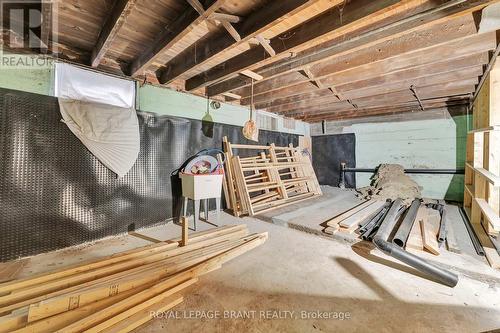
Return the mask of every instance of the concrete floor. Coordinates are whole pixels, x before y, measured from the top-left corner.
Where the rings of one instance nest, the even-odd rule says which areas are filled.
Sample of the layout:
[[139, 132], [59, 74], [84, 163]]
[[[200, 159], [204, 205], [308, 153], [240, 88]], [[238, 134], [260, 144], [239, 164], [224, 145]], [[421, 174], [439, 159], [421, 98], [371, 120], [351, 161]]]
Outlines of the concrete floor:
[[[461, 275], [458, 287], [452, 289], [425, 278], [411, 268], [384, 255], [367, 243], [340, 242], [251, 218], [238, 219], [223, 213], [222, 224], [246, 223], [252, 233], [268, 231], [270, 237], [266, 244], [228, 263], [221, 269], [205, 276], [185, 293], [185, 302], [174, 309], [178, 318], [156, 319], [140, 328], [136, 332], [289, 332], [382, 331], [428, 332], [439, 330], [445, 332], [481, 332], [500, 328], [500, 271], [493, 270], [485, 263], [472, 256], [447, 253], [439, 257], [424, 255]], [[40, 255], [32, 258], [22, 272], [21, 276], [54, 269], [72, 263], [106, 255], [150, 243], [132, 236], [123, 236], [76, 248]], [[171, 223], [165, 226], [142, 230], [141, 233], [162, 240], [179, 237], [180, 227]], [[199, 229], [208, 229], [210, 225], [202, 223]], [[223, 318], [227, 313], [233, 318]]]

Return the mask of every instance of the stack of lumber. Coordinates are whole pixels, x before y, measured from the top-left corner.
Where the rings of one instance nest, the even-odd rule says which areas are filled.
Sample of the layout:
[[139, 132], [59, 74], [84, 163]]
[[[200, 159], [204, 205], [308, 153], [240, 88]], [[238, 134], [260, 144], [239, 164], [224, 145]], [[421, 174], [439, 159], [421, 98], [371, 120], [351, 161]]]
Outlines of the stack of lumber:
[[[415, 254], [425, 251], [439, 256], [441, 250], [438, 238], [441, 222], [441, 216], [438, 210], [433, 209], [421, 204], [405, 245], [406, 250]], [[371, 200], [365, 201], [326, 222], [327, 226], [324, 230], [325, 233], [331, 235], [338, 233], [348, 233], [352, 234], [376, 215], [382, 208], [385, 203], [384, 201]], [[447, 241], [448, 250], [457, 253], [461, 253], [454, 236], [453, 229], [448, 225]]]
[[[286, 147], [277, 147], [273, 144], [267, 146], [232, 144], [224, 136], [225, 166], [226, 181], [224, 185], [224, 191], [227, 204], [235, 216], [248, 215], [252, 216], [322, 195], [320, 187], [309, 158], [303, 155], [300, 149], [292, 146]], [[234, 154], [234, 149], [256, 151], [255, 156], [241, 157]]]
[[165, 312], [183, 301], [182, 291], [197, 282], [200, 276], [217, 269], [223, 264], [264, 243], [268, 234], [257, 234], [249, 235], [245, 225], [223, 227], [210, 231], [193, 234], [188, 245], [180, 247], [180, 239], [158, 243], [54, 271], [0, 284], [0, 332], [31, 332], [35, 333], [52, 332], [129, 332], [152, 319], [151, 312], [158, 313]]
[[360, 226], [364, 221], [374, 215], [378, 211], [380, 210], [385, 203], [385, 201], [371, 200], [367, 200], [326, 222], [327, 227], [325, 228], [324, 232], [328, 234], [332, 235], [338, 232], [354, 233]]

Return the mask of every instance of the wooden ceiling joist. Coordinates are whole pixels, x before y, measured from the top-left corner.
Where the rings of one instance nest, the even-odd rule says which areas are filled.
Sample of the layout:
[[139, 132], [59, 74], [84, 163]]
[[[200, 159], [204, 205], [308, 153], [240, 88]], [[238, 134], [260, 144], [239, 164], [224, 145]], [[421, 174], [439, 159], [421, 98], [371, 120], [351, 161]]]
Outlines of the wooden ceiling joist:
[[[460, 42], [461, 38], [477, 35], [477, 28], [473, 15], [466, 15], [440, 24], [429, 27], [424, 27], [418, 30], [400, 36], [389, 41], [385, 41], [338, 57], [331, 58], [326, 62], [317, 63], [309, 72], [322, 81], [330, 75], [330, 79], [325, 80], [324, 84], [337, 85], [352, 81], [352, 77], [358, 75], [365, 78], [369, 75], [376, 76], [386, 73], [388, 69], [395, 71], [398, 67], [405, 68], [415, 60], [420, 63], [424, 61], [419, 59], [421, 55], [427, 60], [426, 54], [435, 54], [436, 58], [444, 59], [438, 56], [440, 46], [454, 40]], [[296, 72], [291, 72], [261, 81], [254, 86], [254, 95], [266, 93], [307, 82], [309, 80]], [[246, 87], [231, 91], [247, 98], [250, 94], [250, 87]], [[372, 68], [377, 68], [378, 72], [372, 72]], [[455, 43], [451, 47], [458, 45]], [[463, 43], [467, 43], [466, 39]]]
[[[402, 104], [391, 107], [375, 108], [370, 108], [359, 110], [352, 110], [340, 111], [335, 113], [298, 116], [295, 118], [311, 123], [326, 121], [337, 121], [375, 116], [382, 116], [400, 114], [415, 112], [421, 112], [418, 104], [415, 103], [411, 104]], [[426, 109], [452, 108], [458, 106], [462, 106], [467, 104], [469, 100], [468, 98], [463, 98], [457, 99], [451, 98], [437, 103], [436, 100], [430, 100], [423, 103]]]
[[[470, 94], [474, 86], [478, 81], [477, 77], [435, 84], [419, 87], [419, 94], [422, 99], [440, 98], [457, 95]], [[351, 102], [361, 108], [375, 107], [376, 106], [381, 107], [385, 105], [391, 105], [399, 103], [405, 103], [416, 102], [414, 96], [407, 87], [406, 89], [393, 91], [376, 95], [368, 96], [352, 100]], [[352, 109], [345, 101], [338, 102], [331, 97], [319, 99], [314, 102], [298, 108], [293, 108], [278, 113], [285, 116], [292, 116], [298, 114], [314, 113], [320, 111]]]
[[102, 28], [91, 56], [91, 67], [98, 67], [111, 46], [112, 42], [116, 39], [119, 31], [126, 21], [127, 18], [137, 3], [137, 0], [117, 0], [112, 8], [111, 12]]
[[188, 33], [192, 31], [193, 27], [198, 25], [205, 21], [223, 5], [226, 0], [206, 0], [202, 16], [192, 7], [191, 7], [184, 11], [182, 15], [170, 25], [157, 37], [155, 41], [146, 51], [133, 61], [130, 71], [130, 75], [134, 76], [142, 74], [155, 60], [158, 56], [170, 48], [184, 38]]
[[293, 15], [307, 7], [315, 1], [311, 0], [288, 0], [285, 2], [277, 1], [273, 1], [263, 8], [247, 17], [235, 26], [241, 39], [238, 43], [233, 38], [224, 34], [218, 34], [199, 45], [194, 45], [188, 48], [176, 57], [166, 64], [166, 68], [158, 74], [160, 83], [165, 84], [169, 83], [178, 78], [188, 71], [192, 71], [210, 61], [224, 52], [229, 52], [242, 43], [247, 42], [279, 23], [284, 17]]
[[[399, 1], [388, 0], [384, 1], [356, 0], [347, 3], [341, 19], [331, 19], [339, 16], [337, 7], [321, 14], [309, 21], [297, 27], [291, 29], [282, 35], [271, 39], [270, 44], [276, 52], [276, 57], [270, 58], [274, 61], [288, 57], [291, 52], [298, 52], [306, 48], [315, 46], [327, 39], [332, 39], [335, 34], [339, 35], [365, 27], [387, 19], [387, 11], [401, 11], [402, 7], [397, 5]], [[220, 68], [214, 68], [187, 80], [185, 88], [189, 91], [208, 86], [222, 80], [230, 79], [243, 70], [256, 68], [271, 62], [269, 55], [258, 48], [253, 48], [225, 62], [224, 66]], [[410, 0], [410, 4], [418, 2]], [[225, 91], [219, 91], [215, 94], [219, 94]], [[209, 94], [215, 93], [210, 90]]]
[[[475, 35], [464, 39], [454, 40], [438, 47], [419, 50], [404, 57], [388, 59], [384, 62], [372, 63], [345, 71], [335, 73], [323, 79], [322, 83], [329, 86], [334, 85], [340, 93], [344, 92], [342, 86], [349, 83], [393, 74], [391, 78], [397, 81], [405, 79], [404, 75], [399, 76], [395, 73], [402, 72], [408, 74], [407, 78], [425, 74], [425, 66], [436, 66], [431, 69], [444, 73], [458, 68], [454, 66], [469, 67], [479, 63], [483, 64], [485, 59], [483, 54], [495, 48], [495, 36], [493, 32], [488, 34]], [[305, 93], [310, 93], [311, 98], [317, 98], [318, 94], [310, 84], [305, 83], [264, 94], [256, 95], [254, 100], [258, 108], [267, 108], [292, 102], [286, 98], [301, 94], [301, 101], [307, 101]], [[248, 98], [243, 98], [242, 104], [248, 104]], [[328, 91], [324, 90], [322, 96], [328, 95]], [[359, 84], [356, 89], [366, 88]], [[481, 54], [473, 54], [478, 51]]]
[[[299, 69], [304, 66], [310, 66], [347, 52], [351, 52], [361, 47], [366, 47], [397, 36], [427, 24], [460, 14], [464, 14], [479, 10], [485, 6], [496, 1], [492, 0], [452, 0], [450, 1], [428, 1], [420, 6], [395, 16], [390, 23], [386, 21], [376, 25], [372, 24], [370, 29], [345, 33], [320, 45], [298, 53], [295, 57], [278, 61], [269, 66], [270, 62], [256, 55], [253, 64], [247, 66], [268, 79]], [[228, 73], [230, 66], [226, 66], [225, 72], [221, 70], [203, 73], [206, 82], [216, 77], [221, 81], [213, 85], [214, 79], [206, 91], [211, 95], [216, 95], [226, 91], [237, 89], [248, 85], [249, 81], [241, 77], [234, 77], [234, 73]], [[204, 80], [201, 76], [197, 80], [193, 77], [189, 87], [194, 87], [199, 82]], [[251, 54], [247, 52], [247, 61], [241, 62], [242, 58], [239, 59], [242, 64], [248, 64]]]

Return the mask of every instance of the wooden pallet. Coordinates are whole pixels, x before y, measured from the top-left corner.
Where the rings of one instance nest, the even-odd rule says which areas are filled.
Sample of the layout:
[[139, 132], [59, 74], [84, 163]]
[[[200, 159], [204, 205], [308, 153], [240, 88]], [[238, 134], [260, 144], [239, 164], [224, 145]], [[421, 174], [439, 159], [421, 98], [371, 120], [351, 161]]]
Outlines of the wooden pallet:
[[[299, 148], [295, 148], [291, 145], [287, 147], [277, 147], [273, 144], [267, 146], [232, 144], [224, 137], [225, 164], [226, 180], [225, 186], [227, 193], [225, 191], [226, 201], [235, 216], [248, 215], [252, 216], [290, 205], [322, 195], [321, 189], [315, 174], [309, 157], [303, 155]], [[256, 156], [242, 157], [234, 154], [235, 149], [252, 150], [256, 152]]]
[[182, 247], [179, 239], [158, 243], [54, 271], [0, 284], [0, 333], [11, 332], [128, 332], [152, 319], [151, 312], [163, 312], [182, 302], [183, 298], [181, 294], [185, 289], [198, 281], [199, 277], [221, 267], [226, 262], [264, 243], [267, 238], [267, 233], [249, 235], [245, 225], [222, 227], [209, 232], [196, 233], [191, 236], [188, 244]]

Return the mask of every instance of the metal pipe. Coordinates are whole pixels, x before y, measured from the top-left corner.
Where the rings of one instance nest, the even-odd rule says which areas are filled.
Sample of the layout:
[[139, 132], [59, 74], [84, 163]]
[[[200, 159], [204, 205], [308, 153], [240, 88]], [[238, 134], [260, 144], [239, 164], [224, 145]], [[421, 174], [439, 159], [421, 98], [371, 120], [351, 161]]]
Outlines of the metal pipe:
[[395, 236], [392, 242], [397, 245], [403, 249], [407, 241], [409, 235], [413, 226], [421, 203], [420, 199], [415, 199], [412, 203], [406, 214], [406, 215], [397, 231]]
[[484, 250], [470, 222], [468, 217], [465, 212], [463, 207], [460, 207], [459, 210], [461, 216], [464, 223], [473, 245], [477, 254], [481, 256], [484, 256], [485, 254]]
[[446, 226], [447, 218], [446, 208], [443, 204], [441, 210], [440, 208], [441, 216], [441, 222], [438, 237], [438, 242], [441, 243], [446, 242], [447, 232]]
[[360, 234], [363, 234], [380, 220], [385, 214], [388, 209], [390, 205], [390, 202], [388, 202], [378, 210], [373, 218], [369, 219], [367, 223], [361, 226], [359, 230]]
[[[465, 173], [464, 169], [404, 169], [404, 172], [410, 174], [463, 174]], [[355, 172], [366, 173], [374, 173], [378, 170], [377, 169], [365, 168], [346, 168], [340, 171], [351, 172], [357, 173]]]
[[375, 246], [385, 253], [411, 266], [420, 271], [430, 275], [437, 280], [450, 287], [455, 287], [458, 282], [458, 276], [455, 274], [429, 263], [425, 260], [412, 254], [407, 252], [396, 245], [387, 241], [397, 221], [397, 212], [402, 202], [402, 199], [397, 199], [389, 211], [380, 228], [373, 240]]

